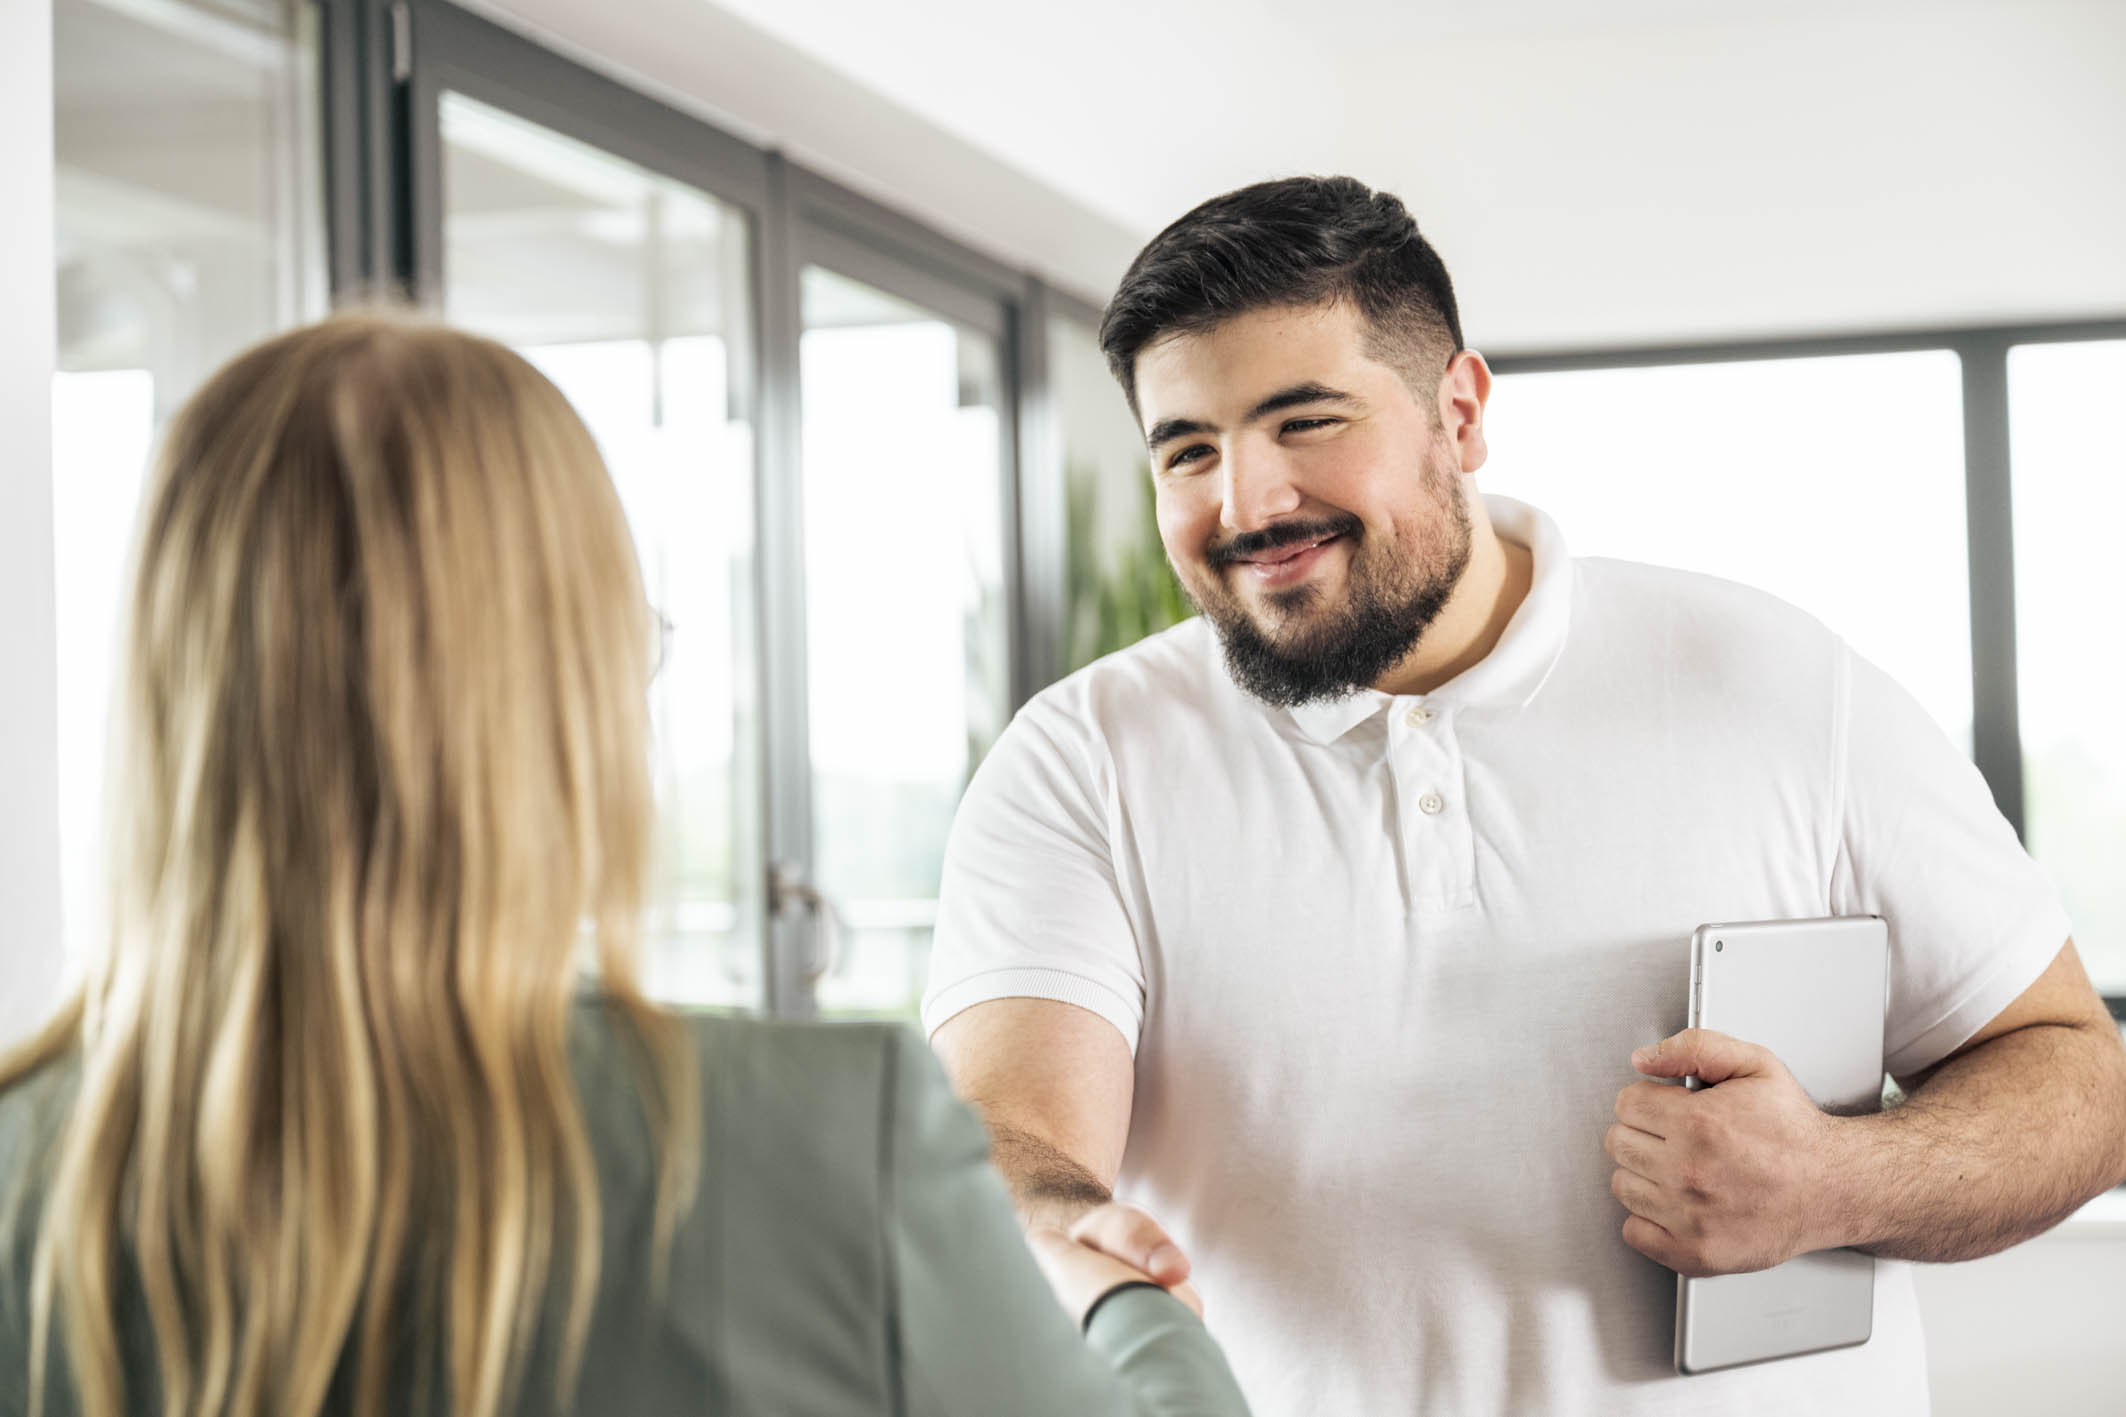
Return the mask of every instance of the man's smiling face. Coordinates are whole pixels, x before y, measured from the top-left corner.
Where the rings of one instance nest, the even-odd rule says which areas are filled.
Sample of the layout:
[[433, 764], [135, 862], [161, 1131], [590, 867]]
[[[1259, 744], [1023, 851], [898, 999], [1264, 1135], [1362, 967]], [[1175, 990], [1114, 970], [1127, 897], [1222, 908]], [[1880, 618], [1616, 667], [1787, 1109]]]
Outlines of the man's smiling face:
[[1284, 705], [1335, 697], [1374, 683], [1408, 654], [1447, 601], [1469, 560], [1471, 525], [1458, 455], [1431, 403], [1414, 391], [1402, 372], [1372, 357], [1365, 320], [1353, 306], [1340, 302], [1322, 306], [1266, 308], [1233, 317], [1205, 331], [1168, 336], [1146, 345], [1134, 363], [1138, 407], [1150, 446], [1162, 543], [1185, 589], [1218, 630], [1235, 680], [1267, 701]]

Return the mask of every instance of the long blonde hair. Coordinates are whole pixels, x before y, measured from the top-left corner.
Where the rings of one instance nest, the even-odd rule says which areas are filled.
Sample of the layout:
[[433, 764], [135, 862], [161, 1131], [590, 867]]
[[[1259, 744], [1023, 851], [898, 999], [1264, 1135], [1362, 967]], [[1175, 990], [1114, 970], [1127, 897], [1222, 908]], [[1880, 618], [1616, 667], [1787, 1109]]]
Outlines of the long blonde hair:
[[55, 1320], [88, 1417], [124, 1411], [118, 1277], [130, 1265], [149, 1314], [165, 1414], [316, 1414], [345, 1362], [358, 1413], [380, 1414], [410, 1360], [394, 1348], [411, 1312], [440, 1342], [425, 1364], [457, 1412], [491, 1417], [518, 1387], [549, 1291], [565, 1295], [558, 1381], [571, 1391], [594, 1306], [601, 1264], [597, 1177], [565, 1044], [588, 923], [604, 990], [633, 1026], [647, 1112], [661, 1147], [657, 1253], [689, 1198], [698, 1136], [695, 1072], [683, 1030], [642, 999], [633, 971], [652, 814], [646, 757], [650, 617], [623, 511], [589, 434], [558, 391], [518, 356], [493, 342], [386, 314], [341, 316], [258, 345], [221, 370], [171, 423], [144, 513], [114, 732], [112, 931], [75, 998], [0, 1069], [0, 1088], [66, 1053], [79, 1053], [80, 1088], [57, 1141], [32, 1274], [32, 1391], [42, 1397]]

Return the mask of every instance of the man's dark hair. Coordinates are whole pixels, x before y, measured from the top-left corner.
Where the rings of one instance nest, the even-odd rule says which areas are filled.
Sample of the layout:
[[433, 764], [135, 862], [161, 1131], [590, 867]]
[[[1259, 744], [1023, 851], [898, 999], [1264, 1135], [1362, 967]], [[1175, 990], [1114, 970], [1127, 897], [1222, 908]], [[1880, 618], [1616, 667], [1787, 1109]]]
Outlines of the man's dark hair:
[[1341, 176], [1288, 178], [1251, 185], [1206, 201], [1167, 227], [1138, 254], [1105, 312], [1099, 338], [1111, 370], [1136, 410], [1135, 360], [1146, 345], [1168, 335], [1200, 332], [1238, 315], [1265, 308], [1350, 301], [1368, 323], [1370, 356], [1400, 371], [1414, 389], [1434, 387], [1448, 360], [1463, 347], [1456, 301], [1446, 268], [1399, 199]]

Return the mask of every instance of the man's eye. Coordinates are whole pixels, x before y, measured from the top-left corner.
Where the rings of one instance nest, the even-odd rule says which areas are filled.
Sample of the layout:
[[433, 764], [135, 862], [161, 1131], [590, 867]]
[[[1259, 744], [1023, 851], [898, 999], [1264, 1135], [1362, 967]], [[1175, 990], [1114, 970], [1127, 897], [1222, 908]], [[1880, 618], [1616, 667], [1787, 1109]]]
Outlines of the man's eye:
[[1166, 464], [1169, 469], [1180, 467], [1187, 463], [1199, 460], [1203, 456], [1209, 454], [1208, 446], [1199, 444], [1181, 449], [1170, 457]]
[[1290, 420], [1284, 424], [1284, 431], [1288, 433], [1310, 431], [1332, 425], [1338, 420], [1332, 418], [1323, 417], [1319, 418], [1306, 418]]

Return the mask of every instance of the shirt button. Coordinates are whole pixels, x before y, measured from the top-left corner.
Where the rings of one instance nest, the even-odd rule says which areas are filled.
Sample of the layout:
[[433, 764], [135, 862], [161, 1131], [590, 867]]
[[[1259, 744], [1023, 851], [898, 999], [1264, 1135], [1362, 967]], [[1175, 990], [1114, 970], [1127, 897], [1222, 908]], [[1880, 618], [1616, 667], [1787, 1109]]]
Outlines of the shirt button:
[[1420, 706], [1411, 708], [1406, 716], [1406, 721], [1413, 726], [1420, 725], [1429, 721], [1433, 716], [1432, 711]]
[[1418, 804], [1422, 812], [1428, 815], [1436, 815], [1444, 810], [1445, 803], [1438, 794], [1428, 793], [1421, 797]]

